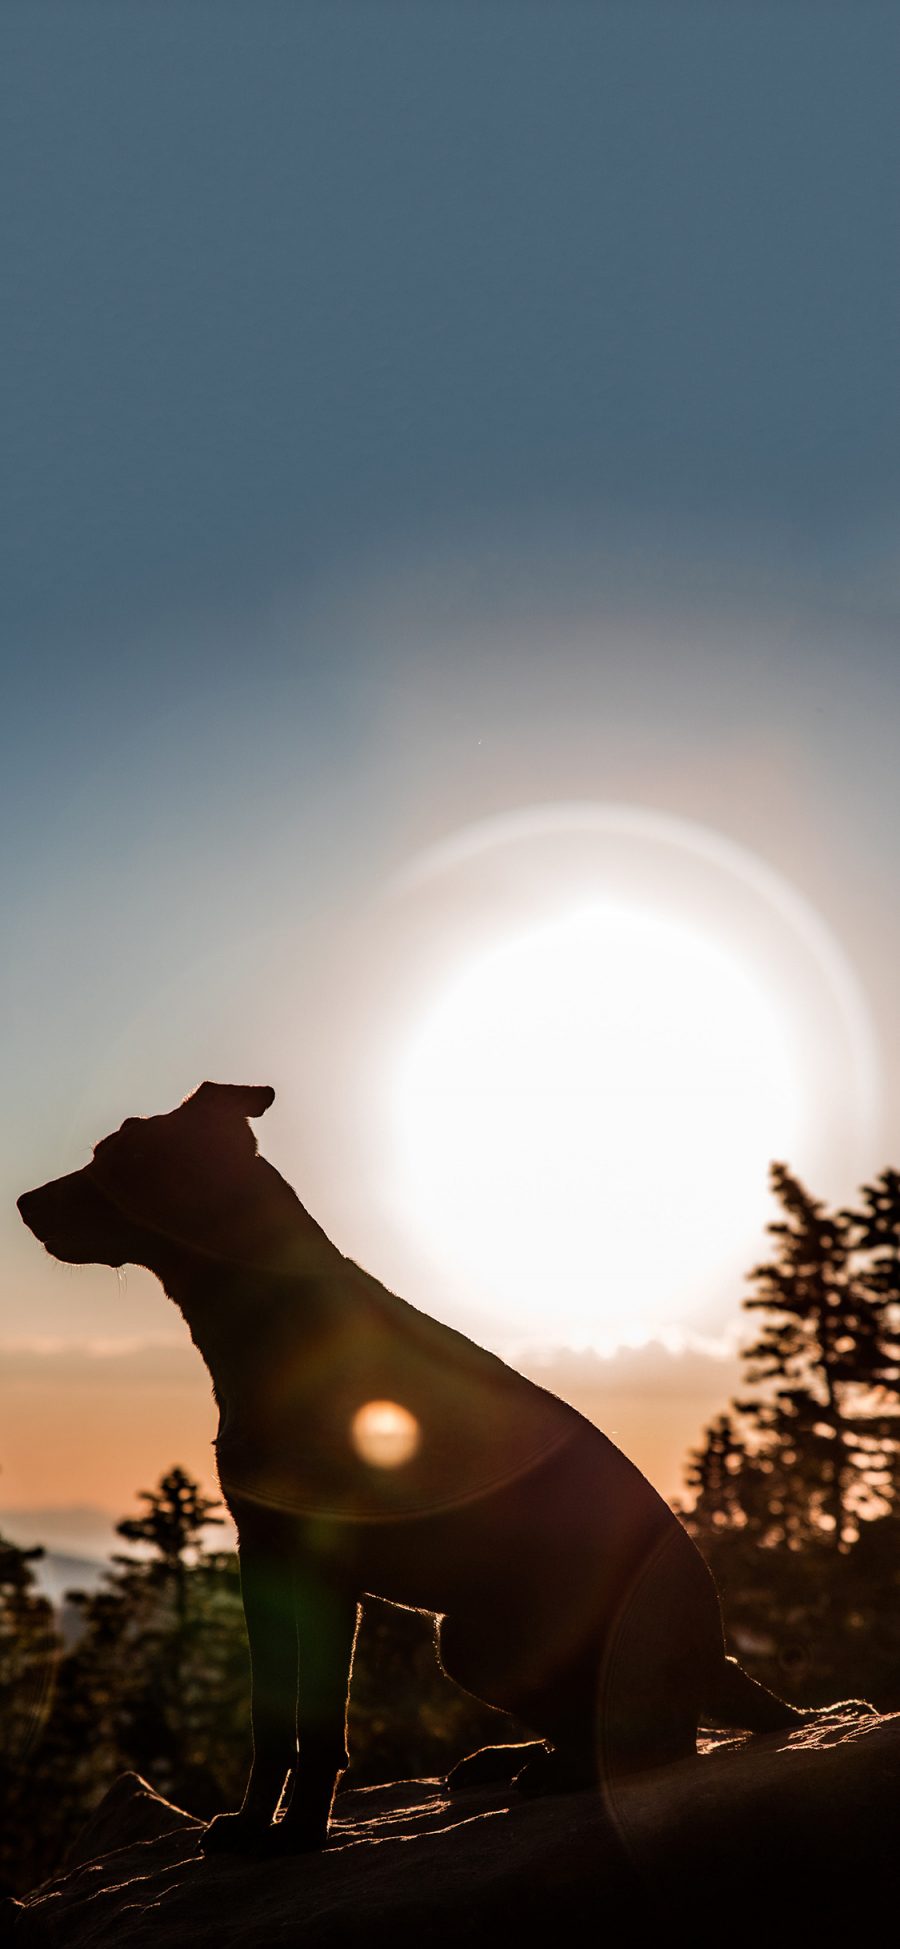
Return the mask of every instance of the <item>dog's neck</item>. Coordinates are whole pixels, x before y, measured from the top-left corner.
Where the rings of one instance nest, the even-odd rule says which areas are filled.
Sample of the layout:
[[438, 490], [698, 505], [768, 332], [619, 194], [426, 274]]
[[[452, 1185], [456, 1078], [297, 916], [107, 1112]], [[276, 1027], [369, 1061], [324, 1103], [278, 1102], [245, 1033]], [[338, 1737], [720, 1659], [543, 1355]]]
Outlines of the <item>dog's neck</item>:
[[233, 1395], [245, 1391], [258, 1364], [262, 1369], [271, 1361], [273, 1348], [288, 1324], [295, 1345], [299, 1333], [313, 1341], [319, 1330], [323, 1287], [332, 1288], [334, 1269], [343, 1263], [340, 1253], [322, 1234], [323, 1245], [316, 1242], [306, 1250], [281, 1251], [266, 1264], [247, 1265], [182, 1251], [172, 1252], [151, 1268], [183, 1316], [212, 1379], [214, 1394], [221, 1409]]
[[240, 1180], [228, 1205], [192, 1212], [180, 1238], [175, 1230], [143, 1232], [140, 1245], [142, 1260], [157, 1277], [182, 1314], [209, 1371], [219, 1406], [243, 1392], [257, 1367], [273, 1359], [273, 1350], [288, 1323], [295, 1344], [298, 1334], [314, 1342], [320, 1329], [324, 1293], [334, 1290], [334, 1275], [344, 1264], [341, 1253], [306, 1210], [291, 1187], [269, 1163], [257, 1157], [251, 1174]]

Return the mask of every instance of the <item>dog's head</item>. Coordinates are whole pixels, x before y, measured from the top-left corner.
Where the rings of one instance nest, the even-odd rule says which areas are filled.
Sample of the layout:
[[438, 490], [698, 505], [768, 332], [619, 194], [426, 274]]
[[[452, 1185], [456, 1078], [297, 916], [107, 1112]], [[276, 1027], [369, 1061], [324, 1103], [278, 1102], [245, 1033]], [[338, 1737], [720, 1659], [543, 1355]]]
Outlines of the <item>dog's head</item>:
[[260, 1158], [247, 1119], [260, 1116], [274, 1100], [273, 1088], [206, 1083], [169, 1115], [126, 1119], [120, 1129], [97, 1145], [88, 1166], [22, 1195], [17, 1204], [25, 1223], [53, 1256], [69, 1264], [144, 1264], [156, 1271], [176, 1253], [186, 1251], [250, 1264], [258, 1257], [265, 1237], [271, 1237], [287, 1200], [294, 1212], [303, 1210], [277, 1172]]

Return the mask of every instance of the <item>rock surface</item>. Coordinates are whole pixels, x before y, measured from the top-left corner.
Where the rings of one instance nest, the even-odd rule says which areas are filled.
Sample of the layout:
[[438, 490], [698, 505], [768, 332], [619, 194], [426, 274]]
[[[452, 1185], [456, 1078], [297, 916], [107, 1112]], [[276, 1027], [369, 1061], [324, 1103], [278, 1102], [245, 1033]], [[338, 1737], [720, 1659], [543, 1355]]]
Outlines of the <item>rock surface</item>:
[[557, 1943], [590, 1927], [615, 1945], [644, 1941], [781, 1943], [800, 1928], [867, 1926], [895, 1896], [894, 1839], [900, 1807], [900, 1714], [885, 1716], [849, 1704], [834, 1708], [792, 1736], [709, 1740], [698, 1757], [627, 1784], [610, 1807], [595, 1793], [525, 1801], [506, 1790], [470, 1790], [448, 1799], [443, 1782], [427, 1780], [342, 1794], [328, 1847], [319, 1855], [270, 1861], [202, 1856], [200, 1823], [165, 1801], [135, 1775], [123, 1775], [96, 1811], [63, 1872], [25, 1899], [6, 1903], [0, 1938], [18, 1949], [221, 1949], [324, 1949], [356, 1943], [375, 1949], [481, 1949], [535, 1938]]

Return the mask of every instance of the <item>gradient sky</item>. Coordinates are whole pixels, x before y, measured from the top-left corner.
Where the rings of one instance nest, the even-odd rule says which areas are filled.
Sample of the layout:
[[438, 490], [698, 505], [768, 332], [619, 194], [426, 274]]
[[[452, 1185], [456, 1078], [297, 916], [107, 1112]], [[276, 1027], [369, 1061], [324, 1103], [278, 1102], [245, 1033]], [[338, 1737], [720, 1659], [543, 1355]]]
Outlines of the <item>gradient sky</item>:
[[[357, 4], [14, 4], [2, 16], [6, 300], [2, 607], [6, 1113], [1, 1137], [0, 1506], [95, 1504], [114, 1509], [176, 1458], [209, 1474], [206, 1384], [153, 1282], [51, 1268], [17, 1221], [15, 1194], [73, 1165], [124, 1115], [169, 1108], [205, 1074], [276, 1083], [280, 1097], [260, 1139], [340, 1242], [387, 1276], [391, 1259], [308, 1119], [303, 1078], [329, 1062], [341, 1093], [342, 1010], [355, 1007], [357, 919], [411, 854], [475, 819], [559, 800], [621, 801], [697, 821], [754, 852], [800, 891], [841, 941], [868, 998], [885, 1080], [879, 1165], [900, 1151], [900, 1074], [896, 1045], [898, 732], [898, 18], [894, 7], [787, 4]], [[685, 1365], [660, 1352], [566, 1371], [566, 1385], [670, 1490], [682, 1447], [732, 1384], [728, 1362]]]

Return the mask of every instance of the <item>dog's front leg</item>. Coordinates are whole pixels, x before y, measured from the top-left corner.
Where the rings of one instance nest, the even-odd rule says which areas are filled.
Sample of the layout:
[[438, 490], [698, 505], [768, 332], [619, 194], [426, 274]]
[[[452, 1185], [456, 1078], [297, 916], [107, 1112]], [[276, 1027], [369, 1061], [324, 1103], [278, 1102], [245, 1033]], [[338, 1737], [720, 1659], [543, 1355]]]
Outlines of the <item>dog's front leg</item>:
[[289, 1773], [295, 1763], [298, 1666], [297, 1624], [291, 1560], [249, 1540], [242, 1529], [240, 1544], [241, 1584], [251, 1663], [251, 1716], [254, 1758], [242, 1808], [236, 1813], [217, 1816], [206, 1829], [202, 1845], [207, 1852], [251, 1850], [264, 1843]]
[[300, 1575], [295, 1586], [297, 1633], [299, 1652], [299, 1755], [288, 1808], [268, 1839], [277, 1852], [302, 1852], [320, 1848], [325, 1842], [333, 1799], [340, 1777], [348, 1763], [347, 1740], [347, 1708], [354, 1647], [361, 1609], [354, 1594]]

